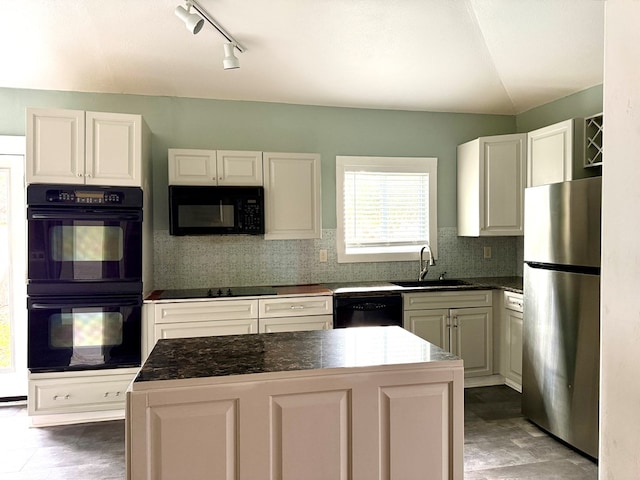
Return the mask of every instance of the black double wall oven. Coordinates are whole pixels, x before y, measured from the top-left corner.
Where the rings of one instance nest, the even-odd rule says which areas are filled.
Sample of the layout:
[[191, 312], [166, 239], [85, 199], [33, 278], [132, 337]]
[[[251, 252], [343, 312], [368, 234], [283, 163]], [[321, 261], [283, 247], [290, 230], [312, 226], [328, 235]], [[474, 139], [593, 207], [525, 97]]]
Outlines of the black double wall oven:
[[28, 311], [28, 367], [33, 373], [44, 372], [129, 367], [139, 367], [141, 360], [142, 260], [142, 189], [135, 187], [108, 187], [32, 184], [27, 187], [28, 261], [27, 303]]

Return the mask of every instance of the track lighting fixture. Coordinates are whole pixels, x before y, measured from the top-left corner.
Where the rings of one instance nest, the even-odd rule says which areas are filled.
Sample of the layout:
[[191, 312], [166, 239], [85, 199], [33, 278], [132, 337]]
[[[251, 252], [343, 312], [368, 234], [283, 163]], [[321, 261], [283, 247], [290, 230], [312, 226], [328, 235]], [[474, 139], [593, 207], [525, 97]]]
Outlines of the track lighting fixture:
[[[175, 11], [176, 15], [184, 21], [188, 30], [195, 34], [199, 32], [203, 25], [205, 20], [219, 32], [228, 42], [223, 45], [225, 54], [223, 62], [224, 69], [235, 69], [239, 68], [239, 61], [234, 52], [235, 48], [241, 53], [245, 52], [245, 48], [235, 40], [231, 34], [230, 34], [195, 0], [186, 0], [186, 8], [181, 6], [176, 7]], [[191, 7], [198, 13], [190, 13]]]
[[191, 2], [187, 0], [185, 9], [183, 6], [177, 6], [175, 10], [175, 14], [184, 22], [186, 27], [191, 33], [196, 34], [200, 31], [204, 24], [204, 19], [199, 16], [198, 14], [190, 12], [191, 6]]
[[239, 62], [238, 58], [234, 54], [234, 47], [233, 43], [226, 43], [222, 46], [224, 47], [225, 56], [223, 60], [223, 66], [225, 70], [239, 68]]

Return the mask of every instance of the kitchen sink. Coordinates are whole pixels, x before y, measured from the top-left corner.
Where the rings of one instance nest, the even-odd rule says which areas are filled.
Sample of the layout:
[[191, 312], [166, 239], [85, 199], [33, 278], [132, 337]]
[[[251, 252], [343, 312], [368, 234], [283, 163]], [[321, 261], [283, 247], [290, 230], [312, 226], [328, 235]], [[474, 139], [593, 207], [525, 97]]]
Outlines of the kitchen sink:
[[433, 280], [412, 281], [408, 281], [390, 282], [393, 284], [402, 287], [416, 288], [417, 287], [452, 287], [469, 285], [469, 283], [465, 281], [457, 279], [431, 279]]

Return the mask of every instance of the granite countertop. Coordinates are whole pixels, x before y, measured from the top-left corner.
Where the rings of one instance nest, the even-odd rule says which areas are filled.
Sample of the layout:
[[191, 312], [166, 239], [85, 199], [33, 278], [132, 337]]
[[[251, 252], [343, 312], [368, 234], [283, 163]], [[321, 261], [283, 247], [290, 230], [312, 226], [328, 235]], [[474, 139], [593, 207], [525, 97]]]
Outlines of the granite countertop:
[[313, 331], [289, 332], [247, 335], [237, 335], [159, 340], [139, 372], [132, 386], [133, 390], [147, 382], [290, 372], [308, 372], [314, 370], [385, 366], [407, 364], [420, 364], [436, 362], [454, 362], [461, 367], [462, 362], [458, 357], [435, 346], [400, 327], [391, 326], [387, 327], [366, 327]]
[[[483, 277], [457, 278], [466, 284], [458, 286], [444, 286], [446, 287], [435, 286], [424, 290], [432, 291], [437, 290], [494, 289], [500, 289], [519, 293], [523, 293], [523, 277], [513, 276], [507, 277]], [[420, 291], [420, 287], [414, 288], [398, 286], [394, 284], [394, 281], [340, 282], [328, 283], [322, 284], [334, 293], [338, 294], [345, 293], [367, 293], [392, 291], [399, 292], [411, 292]]]
[[[208, 289], [156, 290], [152, 292], [146, 297], [144, 301], [166, 301], [192, 299], [223, 298], [237, 298], [237, 296], [255, 297], [262, 296], [320, 295], [325, 295], [349, 293], [401, 292], [411, 292], [420, 291], [421, 287], [403, 287], [396, 285], [390, 281], [371, 281], [359, 282], [338, 282], [318, 284], [279, 286], [230, 287], [239, 295], [235, 296], [226, 296], [224, 291], [218, 290], [222, 294], [216, 295], [217, 288]], [[483, 277], [459, 278], [466, 284], [458, 286], [434, 286], [424, 290], [430, 291], [437, 290], [500, 289], [523, 294], [523, 278], [515, 276], [507, 277]], [[242, 292], [247, 292], [243, 296]]]

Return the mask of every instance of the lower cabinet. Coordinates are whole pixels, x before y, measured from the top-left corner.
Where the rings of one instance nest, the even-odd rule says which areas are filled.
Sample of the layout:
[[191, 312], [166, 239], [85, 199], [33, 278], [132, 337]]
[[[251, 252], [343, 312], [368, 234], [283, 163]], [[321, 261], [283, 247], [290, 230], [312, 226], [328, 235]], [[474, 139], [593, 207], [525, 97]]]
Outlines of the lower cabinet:
[[200, 300], [146, 304], [144, 314], [146, 345], [145, 358], [159, 339], [258, 333], [329, 329], [333, 327], [333, 304], [331, 295], [313, 296], [272, 297], [259, 299], [251, 298]]
[[331, 329], [333, 325], [333, 298], [330, 294], [321, 296], [259, 299], [259, 333], [265, 333]]
[[421, 293], [409, 293], [403, 295], [404, 313], [404, 328], [426, 340], [462, 358], [466, 377], [493, 375], [493, 341], [492, 337], [493, 327], [492, 294], [491, 290], [466, 290], [464, 291], [444, 291]]
[[298, 479], [313, 480], [336, 479], [463, 479], [463, 377], [461, 367], [423, 368], [417, 364], [385, 368], [341, 369], [340, 373], [331, 370], [318, 374], [305, 372], [304, 377], [284, 376], [252, 378], [242, 375], [221, 379], [198, 379], [200, 384], [191, 386], [184, 381], [173, 382], [172, 387], [150, 385], [127, 393], [127, 478], [131, 480], [156, 479]]
[[522, 342], [523, 320], [523, 295], [516, 293], [506, 291], [504, 294], [504, 303], [502, 312], [501, 333], [501, 356], [500, 373], [505, 379], [505, 383], [518, 391], [522, 391]]
[[137, 373], [138, 368], [124, 368], [108, 370], [89, 370], [74, 372], [60, 372], [29, 374], [28, 412], [34, 426], [39, 426], [105, 419], [123, 418], [125, 405], [125, 394], [127, 389]]

